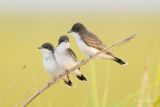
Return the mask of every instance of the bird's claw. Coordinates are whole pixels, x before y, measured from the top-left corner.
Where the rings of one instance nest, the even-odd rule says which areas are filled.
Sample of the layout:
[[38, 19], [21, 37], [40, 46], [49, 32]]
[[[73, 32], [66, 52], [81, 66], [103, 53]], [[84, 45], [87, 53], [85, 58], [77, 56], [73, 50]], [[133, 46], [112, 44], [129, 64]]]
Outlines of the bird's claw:
[[93, 58], [91, 57], [93, 56], [89, 56], [89, 59]]
[[55, 84], [57, 82], [55, 82], [57, 79], [57, 77], [53, 78], [52, 79], [52, 80], [48, 82], [49, 83], [46, 85], [50, 86], [53, 82]]
[[66, 72], [68, 73], [69, 71], [67, 68]]

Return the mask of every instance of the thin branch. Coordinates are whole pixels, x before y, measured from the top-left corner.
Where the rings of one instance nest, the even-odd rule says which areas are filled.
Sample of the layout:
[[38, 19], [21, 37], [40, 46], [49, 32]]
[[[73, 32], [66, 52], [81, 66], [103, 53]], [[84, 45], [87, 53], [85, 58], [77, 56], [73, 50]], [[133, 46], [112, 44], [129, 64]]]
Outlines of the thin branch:
[[23, 96], [21, 99], [19, 99], [15, 105], [15, 107], [18, 107], [19, 103], [22, 103], [20, 102], [24, 101], [24, 99], [25, 99], [27, 95], [29, 95], [32, 90], [36, 85], [38, 81], [35, 81], [33, 84], [27, 91]]
[[24, 107], [28, 106], [30, 103], [42, 93], [53, 85], [63, 77], [68, 74], [72, 72], [78, 68], [79, 68], [83, 65], [84, 65], [90, 61], [92, 59], [101, 53], [102, 53], [116, 46], [118, 46], [127, 42], [136, 37], [137, 34], [133, 34], [135, 35], [132, 35], [120, 41], [115, 43], [110, 46], [109, 46], [106, 48], [98, 52], [94, 55], [81, 61], [76, 65], [69, 69], [64, 73], [60, 74], [58, 78], [53, 79], [48, 82], [48, 84], [46, 84], [43, 88], [39, 90], [27, 100], [23, 106]]
[[144, 75], [142, 80], [141, 87], [141, 91], [140, 96], [137, 107], [143, 107], [145, 99], [146, 94], [145, 96], [148, 82], [148, 66], [146, 66], [145, 69]]
[[15, 86], [18, 81], [18, 80], [21, 76], [21, 75], [25, 69], [26, 67], [26, 65], [24, 65], [19, 73], [18, 73], [9, 87], [0, 98], [0, 101], [1, 103], [4, 99], [5, 98], [7, 97], [9, 93]]

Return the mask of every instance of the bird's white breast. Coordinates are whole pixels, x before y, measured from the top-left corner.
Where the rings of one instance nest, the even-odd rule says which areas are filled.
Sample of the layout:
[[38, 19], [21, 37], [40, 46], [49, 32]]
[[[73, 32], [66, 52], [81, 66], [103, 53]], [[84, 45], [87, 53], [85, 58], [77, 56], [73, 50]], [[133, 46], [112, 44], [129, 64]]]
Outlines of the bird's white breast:
[[55, 51], [55, 55], [58, 65], [62, 67], [64, 70], [65, 68], [65, 70], [70, 68], [74, 66], [77, 62], [74, 61], [72, 57], [68, 55], [65, 51], [61, 50], [61, 47], [58, 46]]
[[90, 47], [87, 45], [85, 43], [81, 38], [79, 34], [75, 33], [72, 34], [75, 36], [77, 44], [82, 52], [84, 52], [86, 55], [91, 56], [97, 53], [99, 51], [97, 49]]
[[56, 58], [49, 56], [51, 57], [46, 57], [48, 58], [44, 57], [43, 60], [43, 64], [45, 68], [48, 72], [50, 75], [55, 76], [61, 72], [61, 71], [58, 65], [57, 64], [56, 60], [54, 59]]

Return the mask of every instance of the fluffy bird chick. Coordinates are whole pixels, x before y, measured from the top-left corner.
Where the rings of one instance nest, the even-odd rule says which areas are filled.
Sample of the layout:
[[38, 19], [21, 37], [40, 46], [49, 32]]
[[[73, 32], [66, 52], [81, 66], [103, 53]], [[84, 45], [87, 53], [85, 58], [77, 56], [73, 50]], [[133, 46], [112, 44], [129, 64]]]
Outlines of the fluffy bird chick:
[[[67, 33], [71, 33], [74, 36], [79, 47], [81, 51], [85, 53], [86, 55], [90, 57], [94, 55], [98, 52], [108, 47], [93, 33], [87, 30], [87, 29], [83, 24], [79, 23], [75, 23], [72, 27], [70, 31]], [[111, 51], [108, 50], [98, 55], [99, 58], [105, 59], [109, 59], [114, 61], [120, 64], [121, 65], [123, 65], [128, 64], [126, 62], [112, 54]]]
[[[41, 50], [43, 62], [43, 65], [46, 71], [54, 78], [58, 78], [59, 74], [64, 73], [62, 72], [66, 72], [58, 65], [54, 55], [54, 48], [52, 44], [50, 43], [43, 43], [45, 44], [41, 45], [41, 47], [37, 48]], [[64, 77], [63, 78], [63, 79], [66, 85], [67, 84], [68, 86], [72, 86], [73, 85], [69, 78], [69, 75], [68, 75]]]
[[[64, 36], [66, 35], [62, 36], [59, 38], [58, 45], [55, 50], [55, 55], [58, 65], [60, 66], [65, 70], [67, 70], [74, 66], [78, 63], [77, 60], [77, 58], [75, 54], [72, 50], [73, 49], [70, 49], [69, 39], [68, 36]], [[80, 70], [81, 69], [77, 69], [74, 71], [73, 72], [79, 80], [83, 81], [87, 81], [87, 80], [83, 75]]]

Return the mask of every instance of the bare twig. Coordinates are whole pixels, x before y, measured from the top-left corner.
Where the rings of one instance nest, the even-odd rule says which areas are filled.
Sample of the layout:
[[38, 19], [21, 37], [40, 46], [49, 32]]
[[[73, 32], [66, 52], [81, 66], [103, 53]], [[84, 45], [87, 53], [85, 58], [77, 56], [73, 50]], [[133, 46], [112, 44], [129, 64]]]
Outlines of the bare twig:
[[89, 61], [95, 57], [99, 54], [104, 52], [112, 48], [113, 47], [118, 46], [127, 42], [136, 37], [137, 34], [133, 34], [135, 35], [132, 35], [120, 41], [115, 43], [110, 46], [109, 46], [106, 48], [98, 52], [94, 55], [81, 61], [76, 65], [69, 69], [64, 73], [59, 75], [59, 77], [55, 79], [53, 79], [48, 82], [48, 84], [46, 84], [43, 88], [39, 90], [27, 100], [23, 106], [24, 107], [28, 106], [36, 97], [37, 99], [37, 95], [38, 96], [46, 90], [53, 85], [64, 76], [72, 72], [78, 68], [79, 68], [83, 65], [84, 65], [89, 62]]
[[0, 100], [1, 103], [5, 97], [6, 98], [9, 93], [13, 88], [16, 84], [18, 80], [21, 76], [22, 72], [25, 70], [26, 66], [27, 65], [24, 65], [19, 73], [18, 73], [13, 81], [9, 87], [4, 93], [1, 97]]
[[145, 70], [142, 82], [141, 91], [140, 99], [139, 99], [137, 107], [143, 107], [144, 103], [144, 100], [147, 86], [148, 82], [148, 65], [147, 67], [146, 65]]
[[15, 105], [15, 107], [18, 107], [19, 103], [23, 101], [24, 101], [24, 100], [26, 97], [36, 85], [38, 81], [35, 81], [33, 84], [27, 91], [21, 99], [19, 99]]

